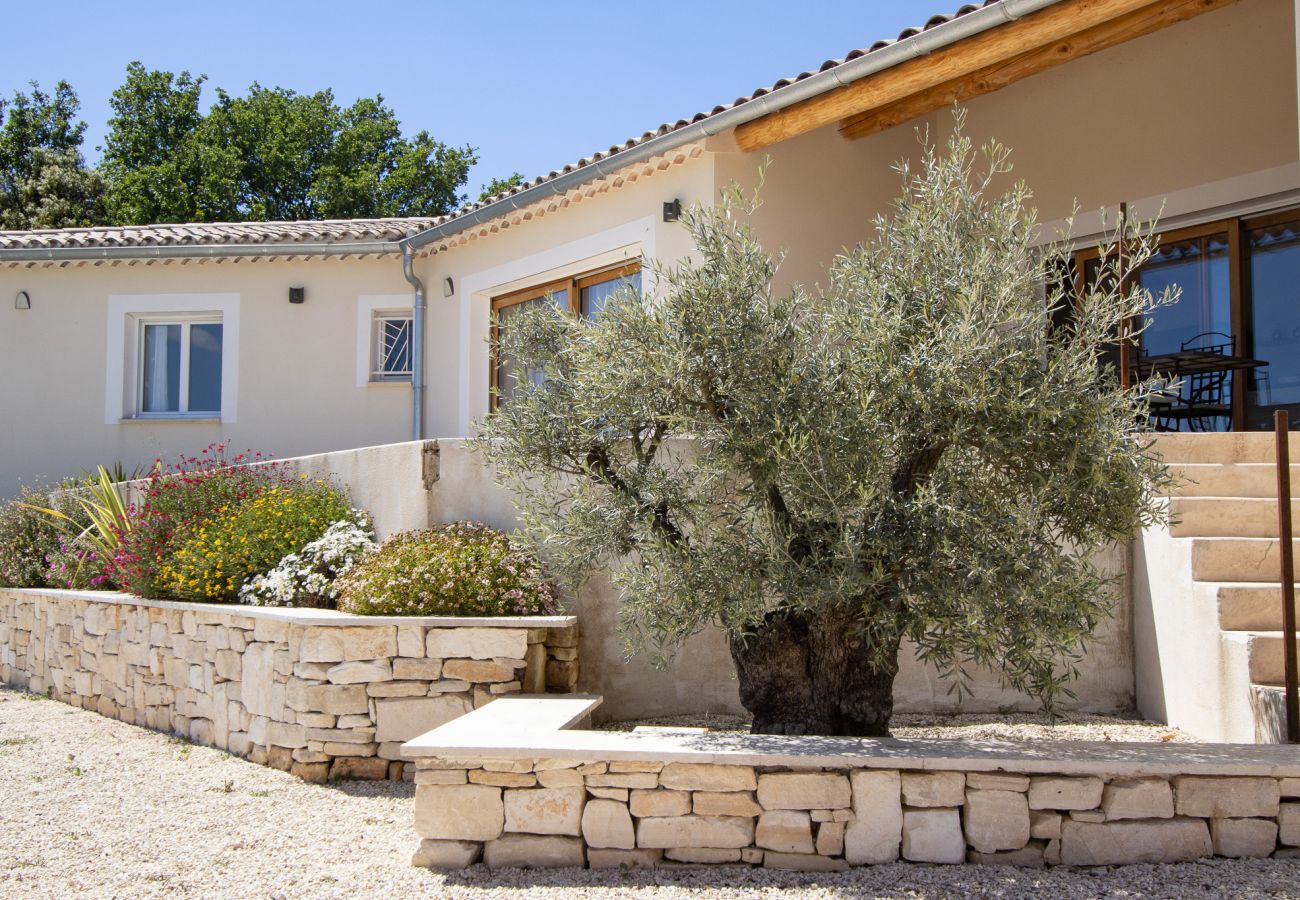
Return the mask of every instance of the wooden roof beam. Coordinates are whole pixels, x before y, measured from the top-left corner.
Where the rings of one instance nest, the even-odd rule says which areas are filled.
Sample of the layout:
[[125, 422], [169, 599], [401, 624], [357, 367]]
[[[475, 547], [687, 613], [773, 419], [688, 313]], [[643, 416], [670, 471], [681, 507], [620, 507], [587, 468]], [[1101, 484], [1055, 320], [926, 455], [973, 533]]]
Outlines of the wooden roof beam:
[[877, 133], [931, 112], [987, 94], [1054, 67], [1156, 31], [1168, 26], [1233, 3], [1238, 0], [1166, 0], [1098, 25], [1066, 38], [878, 108], [848, 117], [841, 122], [839, 130], [845, 138], [858, 139]]
[[1066, 0], [1015, 21], [1005, 23], [921, 57], [915, 58], [741, 125], [734, 131], [737, 144], [742, 151], [755, 151], [837, 121], [875, 110], [1023, 55], [1028, 52], [1071, 37], [1103, 23], [1149, 7], [1177, 5], [1181, 0]]

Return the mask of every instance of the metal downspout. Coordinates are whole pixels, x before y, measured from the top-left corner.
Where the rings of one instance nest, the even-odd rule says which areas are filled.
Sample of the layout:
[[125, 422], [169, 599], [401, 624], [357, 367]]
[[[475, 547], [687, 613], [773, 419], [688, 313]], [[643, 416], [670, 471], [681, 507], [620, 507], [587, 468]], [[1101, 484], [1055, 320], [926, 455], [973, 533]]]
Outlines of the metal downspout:
[[405, 241], [400, 242], [404, 277], [416, 289], [413, 310], [411, 343], [412, 363], [412, 440], [424, 440], [425, 351], [424, 324], [426, 305], [425, 286], [415, 273], [413, 267], [413, 258], [411, 246]]

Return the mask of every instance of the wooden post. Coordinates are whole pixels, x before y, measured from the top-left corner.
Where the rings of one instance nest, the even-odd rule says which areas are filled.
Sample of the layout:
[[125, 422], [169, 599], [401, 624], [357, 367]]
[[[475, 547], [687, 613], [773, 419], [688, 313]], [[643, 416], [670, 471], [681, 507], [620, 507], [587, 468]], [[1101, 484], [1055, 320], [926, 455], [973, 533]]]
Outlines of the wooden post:
[[1277, 458], [1278, 513], [1279, 526], [1282, 609], [1282, 637], [1284, 644], [1284, 695], [1286, 714], [1287, 742], [1300, 744], [1300, 691], [1298, 687], [1295, 600], [1294, 584], [1295, 580], [1292, 539], [1289, 442], [1289, 417], [1286, 410], [1276, 410], [1275, 415], [1275, 435]]
[[[1128, 317], [1120, 320], [1118, 338], [1120, 358], [1119, 363], [1120, 382], [1123, 389], [1128, 390], [1132, 385], [1132, 375], [1130, 365], [1128, 329]], [[1117, 245], [1119, 280], [1118, 288], [1121, 296], [1126, 295], [1128, 286], [1125, 270], [1125, 243], [1127, 219], [1127, 205], [1122, 201], [1119, 205], [1119, 224]]]

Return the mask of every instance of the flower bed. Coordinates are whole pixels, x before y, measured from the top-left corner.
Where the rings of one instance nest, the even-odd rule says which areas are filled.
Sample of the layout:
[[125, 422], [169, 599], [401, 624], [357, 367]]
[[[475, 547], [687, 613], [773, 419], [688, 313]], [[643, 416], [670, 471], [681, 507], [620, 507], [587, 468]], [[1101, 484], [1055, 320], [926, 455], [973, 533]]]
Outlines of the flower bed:
[[0, 588], [0, 680], [139, 725], [167, 731], [318, 781], [339, 777], [386, 778], [412, 774], [400, 750], [400, 743], [508, 693], [573, 690], [578, 674], [576, 618], [564, 616], [472, 617], [359, 617], [327, 610], [265, 608], [150, 600], [114, 593]]

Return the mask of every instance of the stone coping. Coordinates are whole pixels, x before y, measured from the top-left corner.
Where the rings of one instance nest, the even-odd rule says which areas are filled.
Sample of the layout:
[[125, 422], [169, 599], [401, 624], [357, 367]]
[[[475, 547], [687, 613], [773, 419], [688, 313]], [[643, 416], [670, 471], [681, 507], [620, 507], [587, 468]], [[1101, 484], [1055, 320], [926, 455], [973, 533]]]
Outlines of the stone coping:
[[1051, 741], [1028, 744], [994, 741], [872, 739], [812, 736], [755, 735], [744, 733], [692, 733], [652, 729], [630, 732], [571, 730], [602, 702], [600, 697], [588, 695], [504, 697], [403, 744], [405, 757], [516, 759], [550, 758], [588, 762], [623, 760], [808, 768], [871, 768], [917, 770], [999, 771], [1029, 774], [1132, 776], [1151, 775], [1216, 775], [1300, 777], [1300, 746], [1238, 744]]
[[408, 617], [400, 616], [362, 616], [332, 610], [250, 606], [239, 604], [212, 604], [150, 599], [115, 591], [85, 591], [44, 588], [6, 588], [0, 589], [21, 595], [37, 597], [44, 596], [60, 599], [69, 599], [113, 605], [180, 610], [220, 616], [232, 616], [279, 621], [305, 626], [374, 626], [401, 625], [437, 627], [565, 628], [578, 624], [577, 616], [456, 617], [452, 616]]

